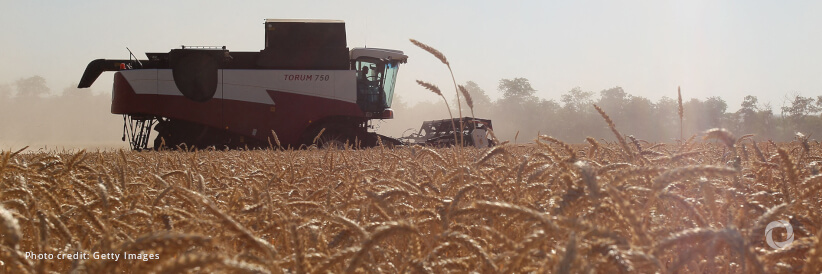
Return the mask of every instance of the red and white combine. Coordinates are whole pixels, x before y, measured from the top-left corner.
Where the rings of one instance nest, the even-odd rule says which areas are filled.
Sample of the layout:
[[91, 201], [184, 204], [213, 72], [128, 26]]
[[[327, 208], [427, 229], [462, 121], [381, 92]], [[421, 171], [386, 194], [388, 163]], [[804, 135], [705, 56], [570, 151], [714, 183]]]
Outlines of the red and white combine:
[[[152, 126], [157, 133], [153, 144], [154, 148], [184, 145], [198, 147], [265, 147], [274, 142], [272, 131], [276, 132], [282, 147], [296, 147], [313, 144], [317, 135], [325, 129], [316, 143], [320, 146], [347, 144], [365, 147], [377, 145], [377, 134], [369, 131], [371, 119], [393, 119], [391, 104], [399, 65], [408, 61], [402, 51], [372, 48], [347, 48], [345, 22], [332, 20], [270, 20], [265, 21], [265, 48], [258, 52], [232, 52], [224, 47], [195, 47], [185, 46], [162, 53], [146, 53], [148, 60], [139, 60], [131, 54], [129, 60], [96, 59], [87, 66], [78, 87], [87, 88], [105, 71], [115, 71], [111, 113], [124, 115], [124, 139], [128, 138], [132, 149], [147, 149]], [[384, 143], [399, 143], [396, 139], [381, 136]]]

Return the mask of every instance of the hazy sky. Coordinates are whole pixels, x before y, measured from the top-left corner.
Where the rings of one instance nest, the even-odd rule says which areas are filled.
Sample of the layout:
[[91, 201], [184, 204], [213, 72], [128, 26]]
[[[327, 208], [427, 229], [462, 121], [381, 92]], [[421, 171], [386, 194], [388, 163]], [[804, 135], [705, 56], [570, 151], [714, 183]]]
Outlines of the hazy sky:
[[[430, 81], [446, 89], [451, 86], [447, 69], [434, 58], [411, 44], [407, 39], [414, 38], [441, 50], [451, 62], [458, 82], [475, 81], [495, 99], [500, 96], [496, 89], [499, 78], [528, 77], [540, 97], [559, 100], [561, 94], [577, 86], [595, 92], [619, 85], [629, 93], [656, 100], [663, 96], [676, 98], [676, 87], [681, 85], [685, 99], [720, 95], [736, 110], [745, 95], [751, 94], [779, 109], [786, 94], [819, 95], [822, 89], [822, 1], [377, 1], [130, 1], [25, 1], [3, 0], [0, 4], [0, 84], [7, 84], [24, 77], [39, 75], [45, 77], [53, 92], [58, 92], [78, 81], [89, 61], [99, 58], [128, 58], [126, 46], [144, 59], [144, 52], [166, 52], [181, 45], [224, 45], [233, 51], [258, 51], [264, 47], [263, 19], [268, 18], [298, 18], [341, 19], [347, 22], [348, 47], [368, 46], [403, 50], [410, 56], [409, 63], [400, 68], [397, 91], [407, 101], [436, 100], [434, 96], [413, 83], [417, 79]], [[97, 92], [110, 92], [112, 74], [107, 72], [91, 87]]]

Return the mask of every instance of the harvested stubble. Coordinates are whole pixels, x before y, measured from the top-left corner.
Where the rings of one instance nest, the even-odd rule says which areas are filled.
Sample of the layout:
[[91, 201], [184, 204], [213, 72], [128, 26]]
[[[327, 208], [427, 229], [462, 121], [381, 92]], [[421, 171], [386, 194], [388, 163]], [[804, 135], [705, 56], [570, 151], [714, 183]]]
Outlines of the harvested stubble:
[[[183, 271], [228, 273], [455, 272], [614, 272], [797, 272], [814, 273], [822, 269], [819, 233], [822, 229], [822, 197], [817, 166], [822, 149], [818, 144], [805, 149], [800, 143], [750, 145], [763, 155], [738, 161], [729, 149], [745, 149], [720, 143], [649, 144], [639, 147], [588, 139], [588, 144], [567, 144], [544, 135], [539, 145], [506, 145], [488, 149], [383, 148], [356, 150], [141, 152], [3, 152], [0, 157], [2, 239], [0, 259], [4, 273], [48, 272], [113, 273], [174, 272]], [[143, 253], [160, 255], [157, 260], [28, 260], [24, 253]], [[791, 220], [797, 242], [783, 250], [773, 250], [765, 244], [764, 225], [780, 219]]]

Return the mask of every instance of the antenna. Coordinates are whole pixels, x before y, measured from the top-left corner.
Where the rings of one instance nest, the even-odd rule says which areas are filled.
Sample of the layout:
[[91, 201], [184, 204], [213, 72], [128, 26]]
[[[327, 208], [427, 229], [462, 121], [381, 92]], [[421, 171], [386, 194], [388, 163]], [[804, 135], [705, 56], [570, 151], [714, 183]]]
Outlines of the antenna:
[[364, 38], [365, 36], [364, 40], [365, 39], [364, 47], [367, 48], [367, 44], [368, 30], [368, 15], [366, 15], [365, 33]]
[[138, 59], [132, 52], [128, 47], [126, 47], [129, 52], [130, 56], [129, 58], [134, 57], [134, 60], [138, 63], [141, 68], [143, 67], [143, 65]]

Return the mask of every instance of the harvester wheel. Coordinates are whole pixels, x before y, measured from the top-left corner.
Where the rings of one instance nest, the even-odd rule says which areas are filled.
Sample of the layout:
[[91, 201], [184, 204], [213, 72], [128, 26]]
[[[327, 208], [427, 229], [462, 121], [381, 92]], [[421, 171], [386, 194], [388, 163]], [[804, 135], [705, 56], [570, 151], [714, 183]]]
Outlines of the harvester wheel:
[[155, 151], [163, 147], [169, 149], [175, 149], [181, 145], [185, 148], [193, 147], [204, 148], [210, 145], [220, 145], [213, 138], [209, 138], [209, 127], [198, 124], [180, 121], [169, 120], [158, 123], [155, 127], [155, 129], [158, 133], [154, 141]]

